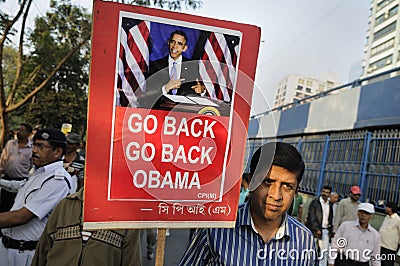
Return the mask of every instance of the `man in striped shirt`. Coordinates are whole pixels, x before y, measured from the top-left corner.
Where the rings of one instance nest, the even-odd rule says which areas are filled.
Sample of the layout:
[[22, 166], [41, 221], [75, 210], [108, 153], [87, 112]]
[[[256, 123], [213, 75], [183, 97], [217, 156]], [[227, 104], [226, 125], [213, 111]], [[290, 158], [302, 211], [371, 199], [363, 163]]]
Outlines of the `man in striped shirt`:
[[253, 156], [250, 167], [252, 177], [249, 188], [250, 192], [250, 199], [238, 209], [236, 224], [234, 228], [207, 228], [201, 230], [196, 234], [178, 265], [291, 265], [296, 266], [305, 265], [316, 265], [317, 257], [316, 249], [311, 232], [302, 224], [286, 214], [297, 191], [304, 172], [304, 163], [300, 154], [292, 145], [286, 143], [278, 142], [276, 143], [268, 143], [259, 148]]

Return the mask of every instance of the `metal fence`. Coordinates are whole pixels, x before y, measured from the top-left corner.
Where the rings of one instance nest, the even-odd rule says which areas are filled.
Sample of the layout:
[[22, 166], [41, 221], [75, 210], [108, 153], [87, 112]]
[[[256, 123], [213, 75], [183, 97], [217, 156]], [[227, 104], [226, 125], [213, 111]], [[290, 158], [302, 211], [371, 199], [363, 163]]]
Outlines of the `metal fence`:
[[[328, 134], [311, 135], [287, 138], [275, 139], [247, 139], [246, 158], [248, 162], [255, 150], [264, 143], [272, 141], [281, 141], [289, 143], [293, 145], [299, 150], [303, 157], [306, 167], [303, 179], [300, 185], [300, 191], [306, 193], [313, 195], [318, 195], [324, 185], [332, 185], [333, 191], [337, 191], [341, 197], [346, 197], [349, 193], [351, 186], [356, 185], [360, 186], [363, 192], [361, 200], [373, 203], [376, 207], [382, 207], [384, 202], [391, 201], [396, 202], [400, 207], [400, 200], [399, 196], [400, 186], [400, 130], [396, 129], [389, 130], [363, 131], [356, 131]], [[246, 163], [245, 171], [249, 170], [249, 163]]]

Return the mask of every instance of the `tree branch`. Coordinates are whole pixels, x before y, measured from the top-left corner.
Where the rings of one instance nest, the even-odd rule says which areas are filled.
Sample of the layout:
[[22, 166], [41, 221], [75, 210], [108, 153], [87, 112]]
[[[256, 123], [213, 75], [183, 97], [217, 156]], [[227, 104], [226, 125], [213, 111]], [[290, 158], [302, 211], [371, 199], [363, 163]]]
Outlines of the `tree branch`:
[[5, 104], [5, 97], [3, 69], [2, 63], [3, 61], [3, 53], [5, 41], [7, 40], [7, 36], [10, 32], [11, 29], [23, 12], [24, 8], [25, 5], [27, 0], [23, 0], [22, 4], [21, 2], [20, 8], [16, 16], [10, 22], [6, 23], [3, 33], [3, 34], [0, 39], [0, 106], [1, 112], [4, 112]]
[[[20, 8], [18, 12], [14, 18], [8, 23], [6, 23], [3, 34], [0, 40], [0, 49], [1, 51], [3, 47], [6, 39], [7, 39], [7, 35], [8, 35], [13, 25], [16, 23], [23, 12], [25, 5], [27, 0], [23, 0], [23, 1], [20, 6]], [[30, 1], [32, 0], [28, 0]]]
[[32, 97], [38, 93], [41, 89], [43, 89], [54, 76], [67, 60], [82, 46], [89, 40], [90, 36], [89, 34], [86, 38], [85, 38], [75, 47], [62, 59], [50, 74], [42, 83], [17, 103], [6, 107], [6, 112], [11, 112], [17, 109], [25, 103]]
[[[23, 90], [25, 88], [29, 87], [29, 86], [34, 80], [39, 72], [39, 71], [42, 67], [42, 65], [37, 65], [34, 70], [29, 74], [28, 81], [24, 84], [20, 85], [19, 88]], [[7, 98], [6, 105], [7, 106], [11, 105], [13, 100], [14, 92], [9, 94]]]
[[26, 24], [27, 16], [28, 18], [29, 11], [32, 1], [33, 0], [28, 0], [28, 2], [25, 10], [23, 14], [23, 17], [21, 25], [19, 40], [18, 54], [17, 65], [16, 73], [14, 79], [14, 81], [7, 100], [6, 106], [8, 106], [12, 100], [16, 90], [20, 76], [21, 76], [22, 70], [24, 65], [22, 59], [23, 61], [23, 50], [24, 36]]

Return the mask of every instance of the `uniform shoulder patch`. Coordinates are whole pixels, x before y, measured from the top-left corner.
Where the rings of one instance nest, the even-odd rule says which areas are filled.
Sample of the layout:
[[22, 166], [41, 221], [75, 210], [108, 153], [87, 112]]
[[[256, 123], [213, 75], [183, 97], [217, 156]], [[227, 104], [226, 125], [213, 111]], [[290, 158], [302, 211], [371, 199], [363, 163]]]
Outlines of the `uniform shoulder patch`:
[[65, 176], [65, 169], [63, 168], [57, 168], [55, 171], [54, 177], [55, 179], [59, 179], [63, 180]]

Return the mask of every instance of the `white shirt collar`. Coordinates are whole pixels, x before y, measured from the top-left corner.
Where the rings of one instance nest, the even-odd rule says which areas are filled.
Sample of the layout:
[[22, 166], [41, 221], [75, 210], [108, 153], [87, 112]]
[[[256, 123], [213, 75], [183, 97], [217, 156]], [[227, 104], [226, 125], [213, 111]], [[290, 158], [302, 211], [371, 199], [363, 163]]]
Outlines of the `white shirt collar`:
[[60, 160], [58, 161], [56, 161], [50, 164], [48, 164], [44, 166], [40, 167], [36, 169], [35, 173], [43, 172], [47, 173], [45, 172], [53, 171], [55, 169], [63, 166], [63, 162]]
[[[285, 226], [287, 221], [287, 215], [285, 215], [285, 217], [283, 221], [277, 231], [274, 237], [276, 238], [274, 239], [279, 239], [283, 238], [285, 230]], [[259, 234], [255, 227], [253, 220], [251, 216], [250, 214], [250, 216], [251, 226], [254, 231], [258, 234]]]
[[319, 200], [320, 198], [320, 203], [323, 204], [329, 204], [329, 198], [325, 203], [325, 201], [322, 197], [321, 195], [320, 197]]
[[182, 63], [182, 55], [180, 55], [177, 59], [177, 60], [172, 59], [171, 56], [168, 56], [168, 60], [170, 66], [171, 64], [172, 66], [173, 62], [176, 62], [178, 65]]

